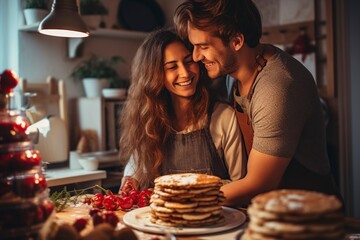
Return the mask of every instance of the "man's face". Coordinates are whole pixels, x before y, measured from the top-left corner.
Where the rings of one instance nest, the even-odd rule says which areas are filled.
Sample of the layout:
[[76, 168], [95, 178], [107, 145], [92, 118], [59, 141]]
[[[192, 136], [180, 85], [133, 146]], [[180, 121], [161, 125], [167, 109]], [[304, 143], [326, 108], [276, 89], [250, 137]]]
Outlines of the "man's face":
[[188, 34], [189, 40], [194, 47], [193, 54], [193, 58], [195, 62], [202, 61], [206, 68], [210, 78], [215, 78], [229, 74], [236, 71], [236, 63], [235, 52], [228, 46], [224, 45], [223, 41], [218, 37], [212, 35], [210, 31], [203, 31], [198, 29], [194, 27], [189, 24], [188, 29]]

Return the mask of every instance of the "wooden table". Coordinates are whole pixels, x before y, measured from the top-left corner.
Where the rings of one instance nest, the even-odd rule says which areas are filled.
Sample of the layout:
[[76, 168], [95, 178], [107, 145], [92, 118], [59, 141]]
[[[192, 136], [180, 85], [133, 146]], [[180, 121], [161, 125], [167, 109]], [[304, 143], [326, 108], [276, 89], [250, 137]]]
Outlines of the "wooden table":
[[[70, 206], [61, 211], [56, 213], [56, 220], [59, 224], [63, 223], [67, 223], [72, 224], [76, 219], [81, 217], [90, 219], [89, 212], [91, 206], [81, 203], [74, 206]], [[224, 240], [239, 239], [244, 230], [246, 226], [246, 223], [234, 229], [223, 232], [214, 234], [193, 236], [187, 236], [175, 237], [179, 240], [186, 239], [193, 239], [202, 240], [206, 239], [215, 240]], [[141, 232], [141, 231], [134, 230], [134, 231], [138, 237], [138, 239], [145, 240], [155, 239], [156, 236], [159, 239], [167, 239], [163, 235], [159, 235]], [[117, 227], [120, 229], [126, 226], [122, 220], [123, 217], [126, 212], [119, 210], [116, 213], [120, 220], [120, 222]], [[83, 235], [91, 231], [93, 227], [90, 220], [87, 226], [81, 233]]]
[[[65, 222], [71, 224], [78, 218], [82, 217], [90, 219], [89, 212], [91, 206], [84, 204], [80, 203], [74, 206], [70, 206], [66, 208], [60, 212], [56, 213], [56, 221], [60, 224]], [[238, 240], [242, 234], [247, 225], [247, 222], [237, 227], [227, 231], [213, 234], [193, 236], [180, 236], [175, 239], [182, 240], [190, 239], [197, 240], [203, 240], [207, 239], [212, 240]], [[346, 228], [347, 234], [345, 240], [353, 240], [360, 239], [360, 219], [352, 218], [345, 218]], [[144, 240], [149, 240], [158, 238], [162, 240], [166, 239], [163, 235], [159, 235], [141, 232], [141, 231], [134, 230], [139, 239]], [[120, 229], [126, 226], [122, 220], [123, 217], [126, 212], [119, 210], [116, 213], [120, 220], [120, 222], [117, 227]], [[90, 220], [87, 226], [82, 232], [82, 235], [84, 235], [90, 231], [91, 231], [93, 227]]]

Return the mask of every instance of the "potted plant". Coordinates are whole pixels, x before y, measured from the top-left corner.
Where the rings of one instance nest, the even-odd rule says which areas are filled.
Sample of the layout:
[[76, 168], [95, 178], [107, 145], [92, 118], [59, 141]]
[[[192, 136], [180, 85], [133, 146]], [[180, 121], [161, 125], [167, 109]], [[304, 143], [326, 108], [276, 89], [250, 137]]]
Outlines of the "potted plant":
[[108, 88], [104, 88], [102, 91], [102, 95], [106, 98], [111, 98], [122, 99], [126, 98], [127, 92], [128, 87], [130, 86], [130, 82], [129, 80], [117, 77], [112, 81], [110, 83], [110, 87]]
[[27, 25], [29, 25], [40, 22], [42, 19], [46, 17], [49, 11], [48, 12], [49, 1], [47, 0], [27, 0], [25, 1], [24, 12], [25, 20]]
[[114, 88], [125, 85], [124, 80], [119, 77], [114, 67], [117, 64], [124, 61], [121, 57], [117, 56], [113, 56], [108, 59], [105, 59], [94, 54], [92, 54], [89, 58], [83, 61], [78, 65], [74, 69], [71, 75], [75, 80], [82, 80], [86, 96], [89, 97], [97, 97], [101, 96], [102, 89], [112, 87], [110, 88]]
[[84, 20], [88, 25], [89, 29], [97, 29], [100, 25], [101, 21], [101, 17], [108, 14], [108, 10], [100, 0], [80, 0], [80, 12]]

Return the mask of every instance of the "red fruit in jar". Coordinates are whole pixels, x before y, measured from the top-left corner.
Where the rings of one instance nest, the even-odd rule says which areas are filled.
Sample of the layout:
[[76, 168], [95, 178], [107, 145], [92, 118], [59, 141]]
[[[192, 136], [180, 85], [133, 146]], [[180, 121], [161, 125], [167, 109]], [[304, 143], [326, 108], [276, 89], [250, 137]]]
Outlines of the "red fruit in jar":
[[39, 223], [41, 223], [45, 221], [45, 215], [44, 211], [41, 206], [37, 206], [36, 218], [36, 222]]
[[95, 226], [104, 222], [104, 219], [102, 213], [99, 213], [92, 216], [93, 225]]
[[89, 215], [92, 217], [98, 214], [101, 214], [101, 209], [97, 208], [93, 208], [89, 210]]
[[129, 196], [125, 196], [127, 197], [119, 198], [118, 199], [119, 205], [122, 210], [128, 210], [132, 208], [133, 206], [133, 201], [131, 197]]
[[106, 222], [113, 226], [115, 228], [117, 225], [119, 221], [119, 219], [117, 215], [112, 211], [108, 211], [104, 213], [104, 217], [105, 221]]
[[91, 202], [92, 200], [92, 204], [94, 208], [102, 208], [103, 206], [103, 200], [104, 196], [100, 193], [98, 193], [93, 196], [95, 197], [92, 197]]
[[29, 140], [26, 133], [26, 130], [29, 125], [30, 124], [26, 121], [20, 116], [19, 116], [13, 121], [15, 122], [1, 122], [0, 125], [0, 133], [1, 131], [0, 139], [0, 143], [7, 143], [23, 141]]
[[[0, 154], [0, 159], [6, 158], [10, 157], [11, 161], [8, 165], [8, 170], [13, 171], [29, 170], [36, 166], [38, 166], [41, 162], [41, 157], [38, 151], [36, 150], [27, 150], [23, 151], [16, 151], [3, 154]], [[8, 154], [8, 156], [5, 155]]]
[[27, 150], [23, 151], [12, 151], [0, 153], [0, 172], [16, 171], [29, 170], [36, 166], [38, 166], [41, 162], [41, 158], [39, 152], [35, 150]]
[[11, 192], [12, 192], [12, 190], [13, 182], [10, 180], [6, 178], [0, 178], [0, 198], [5, 195]]
[[86, 226], [88, 222], [88, 220], [84, 218], [78, 218], [78, 220], [77, 218], [73, 224], [74, 228], [79, 232], [80, 232], [84, 229], [85, 229]]
[[46, 219], [50, 216], [54, 209], [54, 205], [52, 201], [48, 199], [45, 199], [41, 204], [42, 210], [43, 208], [44, 215], [44, 219]]
[[38, 193], [41, 192], [47, 188], [47, 186], [46, 181], [44, 176], [40, 174], [34, 174], [34, 176], [27, 176], [23, 179], [18, 179], [14, 180], [17, 184], [16, 194], [19, 196], [26, 198], [33, 197]]
[[18, 82], [18, 77], [14, 70], [5, 69], [7, 70], [4, 70], [0, 77], [0, 93], [7, 93], [11, 92], [13, 88], [17, 86]]
[[131, 190], [129, 193], [129, 195], [132, 199], [133, 200], [133, 204], [137, 205], [136, 204], [138, 203], [139, 199], [139, 192], [136, 190]]
[[105, 197], [104, 195], [103, 201], [102, 203], [104, 208], [109, 211], [113, 211], [117, 210], [119, 205], [118, 203], [117, 196], [113, 195], [106, 195]]
[[0, 153], [0, 172], [8, 172], [10, 170], [10, 166], [12, 161], [11, 160], [13, 159], [14, 155], [14, 153], [10, 152], [2, 152], [4, 153]]

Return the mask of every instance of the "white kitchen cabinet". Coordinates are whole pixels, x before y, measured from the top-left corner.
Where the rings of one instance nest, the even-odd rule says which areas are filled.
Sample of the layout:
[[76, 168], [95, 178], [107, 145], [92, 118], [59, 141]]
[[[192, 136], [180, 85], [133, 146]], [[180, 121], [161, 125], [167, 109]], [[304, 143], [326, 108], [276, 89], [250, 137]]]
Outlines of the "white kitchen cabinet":
[[92, 149], [92, 151], [107, 151], [112, 150], [119, 149], [118, 143], [120, 138], [119, 125], [119, 118], [124, 101], [125, 100], [119, 99], [106, 99], [101, 97], [91, 98], [84, 98], [78, 98], [77, 103], [79, 125], [81, 132], [85, 131], [90, 132], [96, 136], [96, 149]]

